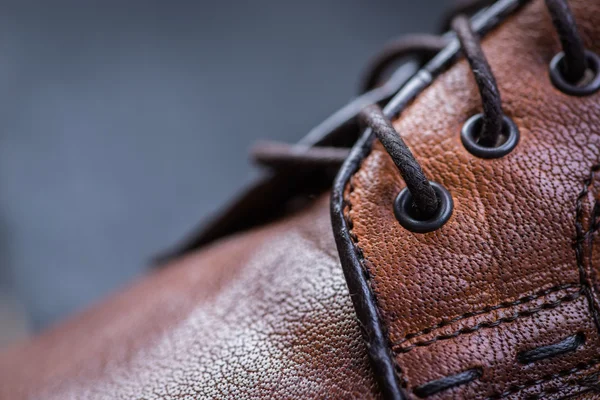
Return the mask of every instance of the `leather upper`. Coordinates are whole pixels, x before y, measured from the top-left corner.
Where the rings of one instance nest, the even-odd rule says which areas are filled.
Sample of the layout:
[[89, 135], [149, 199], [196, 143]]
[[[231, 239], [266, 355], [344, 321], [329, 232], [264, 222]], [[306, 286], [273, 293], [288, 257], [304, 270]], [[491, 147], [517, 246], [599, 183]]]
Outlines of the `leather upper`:
[[[393, 123], [421, 164], [428, 177], [448, 188], [456, 205], [450, 221], [439, 230], [426, 234], [412, 233], [401, 227], [393, 214], [393, 200], [404, 186], [401, 176], [382, 146], [378, 142], [349, 181], [345, 190], [346, 214], [356, 251], [360, 253], [397, 368], [399, 381], [407, 398], [416, 398], [415, 387], [469, 370], [481, 370], [480, 378], [427, 398], [523, 398], [528, 395], [557, 398], [590, 391], [589, 379], [600, 371], [600, 339], [598, 335], [597, 258], [592, 246], [597, 239], [594, 207], [598, 195], [595, 171], [600, 160], [600, 94], [576, 98], [558, 91], [549, 80], [548, 63], [561, 47], [543, 1], [532, 2], [483, 39], [482, 45], [499, 86], [504, 111], [520, 129], [520, 143], [508, 156], [487, 161], [473, 156], [461, 145], [460, 130], [466, 120], [481, 110], [481, 99], [467, 63], [463, 60], [437, 78]], [[571, 5], [587, 49], [600, 52], [600, 2], [572, 0]], [[518, 353], [559, 342], [579, 332], [586, 341], [574, 352], [526, 364], [518, 362]]]
[[[358, 320], [351, 303], [361, 294], [347, 288], [333, 237], [348, 234], [373, 299], [386, 346], [394, 364], [394, 374], [406, 399], [421, 398], [418, 387], [468, 371], [477, 371], [476, 379], [433, 394], [427, 399], [530, 399], [597, 399], [600, 368], [598, 239], [600, 186], [600, 94], [577, 98], [559, 92], [548, 79], [548, 62], [561, 49], [543, 0], [534, 0], [482, 38], [482, 45], [500, 88], [504, 111], [520, 129], [520, 143], [508, 156], [493, 160], [478, 159], [465, 150], [459, 137], [462, 124], [481, 109], [479, 94], [466, 61], [459, 61], [443, 72], [393, 122], [429, 177], [451, 191], [455, 207], [449, 223], [429, 234], [413, 234], [400, 226], [393, 214], [393, 202], [404, 183], [387, 153], [376, 141], [343, 187], [343, 216], [349, 231], [332, 231], [326, 195], [310, 206], [275, 223], [224, 239], [187, 255], [86, 312], [46, 332], [0, 353], [0, 399], [127, 399], [380, 398], [382, 389], [367, 356], [373, 345], [360, 337], [371, 328]], [[586, 48], [600, 53], [600, 1], [570, 0]], [[543, 349], [574, 337], [581, 341], [574, 350], [544, 358]]]
[[351, 398], [376, 398], [378, 393], [340, 266], [330, 226], [327, 197], [323, 197], [307, 211], [271, 226], [227, 239], [175, 262], [106, 302], [34, 339], [28, 341], [0, 354], [0, 400], [37, 399], [146, 399], [160, 399]]

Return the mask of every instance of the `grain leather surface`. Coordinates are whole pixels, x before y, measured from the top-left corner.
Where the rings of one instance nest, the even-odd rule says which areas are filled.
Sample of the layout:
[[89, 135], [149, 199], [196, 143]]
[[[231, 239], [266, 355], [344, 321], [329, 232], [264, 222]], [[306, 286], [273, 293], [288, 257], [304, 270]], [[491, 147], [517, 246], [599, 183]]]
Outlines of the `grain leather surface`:
[[[600, 338], [598, 334], [598, 252], [593, 252], [597, 227], [595, 168], [600, 161], [600, 94], [579, 98], [568, 96], [555, 89], [548, 78], [548, 62], [561, 49], [543, 1], [534, 1], [483, 39], [483, 48], [498, 83], [505, 113], [515, 121], [522, 135], [518, 147], [506, 157], [493, 160], [477, 159], [463, 148], [459, 135], [462, 123], [481, 110], [480, 98], [467, 62], [463, 61], [444, 73], [411, 104], [394, 123], [429, 177], [445, 186], [453, 195], [455, 207], [451, 220], [439, 230], [428, 234], [414, 234], [400, 227], [393, 214], [393, 201], [404, 184], [389, 156], [378, 142], [346, 187], [346, 217], [351, 223], [354, 242], [363, 258], [401, 377], [401, 383], [409, 398], [415, 398], [414, 389], [419, 385], [475, 368], [483, 373], [475, 381], [432, 395], [431, 399], [474, 398], [561, 398], [589, 392], [600, 362]], [[587, 48], [600, 53], [600, 1], [572, 0], [571, 5]], [[585, 334], [585, 344], [572, 353], [525, 365], [516, 361], [518, 352], [555, 343], [579, 332]]]
[[267, 228], [222, 241], [205, 250], [192, 254], [91, 310], [41, 336], [0, 354], [0, 399], [146, 399], [355, 398], [377, 398], [377, 392], [337, 256], [329, 222], [328, 201], [327, 195], [301, 215]]
[[[557, 92], [548, 79], [547, 64], [560, 47], [542, 0], [537, 0], [485, 37], [483, 46], [500, 87], [505, 112], [519, 125], [522, 141], [510, 155], [498, 160], [479, 160], [464, 150], [458, 134], [463, 123], [480, 109], [480, 100], [467, 64], [463, 60], [442, 75], [394, 122], [430, 178], [448, 187], [455, 201], [454, 215], [441, 230], [428, 234], [412, 234], [400, 227], [393, 215], [392, 202], [404, 184], [389, 157], [377, 143], [346, 188], [346, 218], [351, 221], [352, 235], [364, 261], [407, 397], [417, 398], [413, 390], [421, 384], [476, 368], [482, 375], [473, 381], [438, 393], [428, 398], [529, 399], [596, 398], [600, 371], [598, 235], [600, 184], [597, 178], [600, 159], [600, 94], [577, 99]], [[27, 399], [379, 398], [334, 246], [326, 197], [320, 199], [308, 210], [273, 225], [227, 239], [189, 255], [69, 322], [0, 354], [0, 399]], [[600, 1], [571, 0], [586, 46], [600, 53]], [[575, 351], [525, 364], [518, 361], [518, 354], [546, 345], [552, 345], [578, 333], [586, 340]]]

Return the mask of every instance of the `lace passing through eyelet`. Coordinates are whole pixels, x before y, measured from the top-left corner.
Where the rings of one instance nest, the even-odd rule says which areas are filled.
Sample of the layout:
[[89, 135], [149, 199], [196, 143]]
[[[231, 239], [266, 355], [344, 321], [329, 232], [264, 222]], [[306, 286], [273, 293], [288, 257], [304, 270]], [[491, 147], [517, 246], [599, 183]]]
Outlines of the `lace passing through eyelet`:
[[595, 53], [585, 50], [587, 68], [582, 78], [574, 83], [569, 82], [566, 78], [564, 73], [565, 67], [565, 53], [561, 52], [554, 56], [549, 65], [549, 71], [551, 80], [555, 87], [565, 93], [574, 96], [585, 96], [593, 94], [600, 89], [600, 57]]
[[[519, 141], [519, 131], [515, 123], [503, 112], [501, 98], [495, 78], [483, 52], [479, 41], [466, 16], [453, 14], [451, 26], [459, 41], [463, 54], [468, 62], [478, 88], [481, 99], [482, 112], [468, 118], [461, 131], [461, 140], [465, 148], [473, 155], [486, 159], [503, 157], [515, 149]], [[395, 204], [396, 217], [405, 228], [415, 232], [428, 232], [442, 226], [450, 218], [453, 206], [451, 196], [440, 186], [428, 180], [411, 152], [378, 106], [369, 106], [359, 114], [359, 119], [372, 129], [396, 165], [406, 184], [406, 189], [398, 195]], [[554, 57], [550, 65], [551, 80], [556, 87], [566, 93], [579, 96], [592, 94], [600, 89], [600, 57], [584, 48], [573, 16], [566, 0], [546, 0], [546, 4], [561, 42], [563, 51]], [[397, 89], [398, 85], [394, 78], [400, 69], [389, 80], [378, 86], [388, 68], [404, 57], [415, 55], [422, 60], [430, 57], [446, 43], [452, 35], [443, 36], [419, 35], [395, 41], [382, 52], [370, 68], [363, 85], [363, 90], [374, 88], [334, 115], [343, 124], [330, 131], [344, 131], [341, 126], [355, 124], [355, 112], [370, 102], [382, 102], [391, 95], [390, 87]], [[322, 147], [326, 142], [322, 139], [294, 147], [275, 145], [259, 148], [255, 153], [255, 159], [270, 167], [281, 169], [292, 169], [300, 167], [323, 168], [336, 167], [348, 154], [347, 150]], [[493, 0], [469, 0], [463, 10], [475, 10], [477, 5], [486, 5]], [[330, 127], [332, 121], [323, 124]]]
[[366, 125], [371, 128], [394, 162], [406, 184], [406, 188], [397, 196], [394, 209], [396, 216], [401, 225], [412, 232], [425, 233], [438, 229], [448, 221], [452, 213], [453, 207], [452, 198], [447, 190], [440, 185], [427, 179], [421, 167], [403, 140], [383, 113], [379, 106], [373, 105], [364, 109], [359, 115], [361, 121]]
[[549, 65], [550, 78], [555, 87], [567, 94], [575, 96], [584, 96], [592, 94], [600, 89], [600, 58], [597, 54], [585, 49], [572, 12], [566, 0], [545, 0], [546, 4], [561, 43], [563, 51], [554, 56]]
[[464, 124], [461, 133], [461, 140], [466, 149], [475, 156], [488, 159], [502, 157], [514, 149], [519, 140], [519, 131], [513, 121], [505, 115], [502, 109], [501, 98], [494, 76], [482, 50], [478, 39], [472, 29], [469, 20], [463, 16], [457, 16], [451, 24], [460, 42], [464, 54], [470, 66], [481, 96], [483, 112], [472, 117]]
[[401, 225], [408, 230], [417, 233], [426, 233], [434, 231], [438, 229], [446, 223], [452, 215], [453, 207], [453, 200], [448, 190], [441, 185], [435, 182], [429, 182], [435, 193], [438, 201], [438, 207], [432, 215], [428, 216], [424, 216], [416, 206], [413, 197], [407, 187], [401, 190], [394, 203], [394, 214]]
[[498, 140], [490, 145], [482, 144], [479, 136], [482, 130], [483, 118], [482, 114], [476, 114], [465, 123], [461, 131], [461, 140], [465, 148], [474, 155], [481, 158], [488, 159], [499, 158], [509, 153], [515, 148], [519, 141], [520, 136], [519, 131], [515, 123], [509, 118], [505, 116], [503, 117], [501, 134], [495, 139]]

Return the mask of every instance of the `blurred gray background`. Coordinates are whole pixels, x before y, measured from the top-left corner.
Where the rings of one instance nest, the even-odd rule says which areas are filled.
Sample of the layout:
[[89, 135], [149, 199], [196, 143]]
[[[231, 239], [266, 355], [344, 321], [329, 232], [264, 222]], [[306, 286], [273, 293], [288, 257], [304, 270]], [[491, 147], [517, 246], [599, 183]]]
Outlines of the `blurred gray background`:
[[276, 0], [236, 1], [26, 1], [0, 4], [0, 336], [14, 338], [26, 330], [34, 331], [85, 307], [144, 273], [152, 256], [173, 245], [259, 173], [247, 162], [247, 150], [256, 139], [267, 138], [293, 142], [356, 94], [357, 82], [367, 60], [389, 39], [407, 32], [435, 32], [442, 12], [451, 4], [451, 0], [320, 0], [288, 1]]

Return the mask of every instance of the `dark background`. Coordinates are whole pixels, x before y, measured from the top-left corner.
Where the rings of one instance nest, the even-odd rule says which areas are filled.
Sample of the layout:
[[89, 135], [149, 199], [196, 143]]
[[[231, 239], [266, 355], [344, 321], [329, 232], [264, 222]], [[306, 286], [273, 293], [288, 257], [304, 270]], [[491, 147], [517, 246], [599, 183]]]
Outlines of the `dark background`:
[[[35, 330], [90, 304], [144, 273], [152, 256], [173, 245], [259, 173], [247, 162], [247, 150], [259, 137], [294, 142], [356, 94], [358, 79], [367, 60], [388, 40], [406, 32], [434, 32], [444, 9], [451, 5], [451, 0], [412, 1], [408, 0], [216, 1], [28, 1], [0, 4], [0, 292], [21, 304], [30, 327]], [[9, 326], [0, 320], [0, 331]]]

